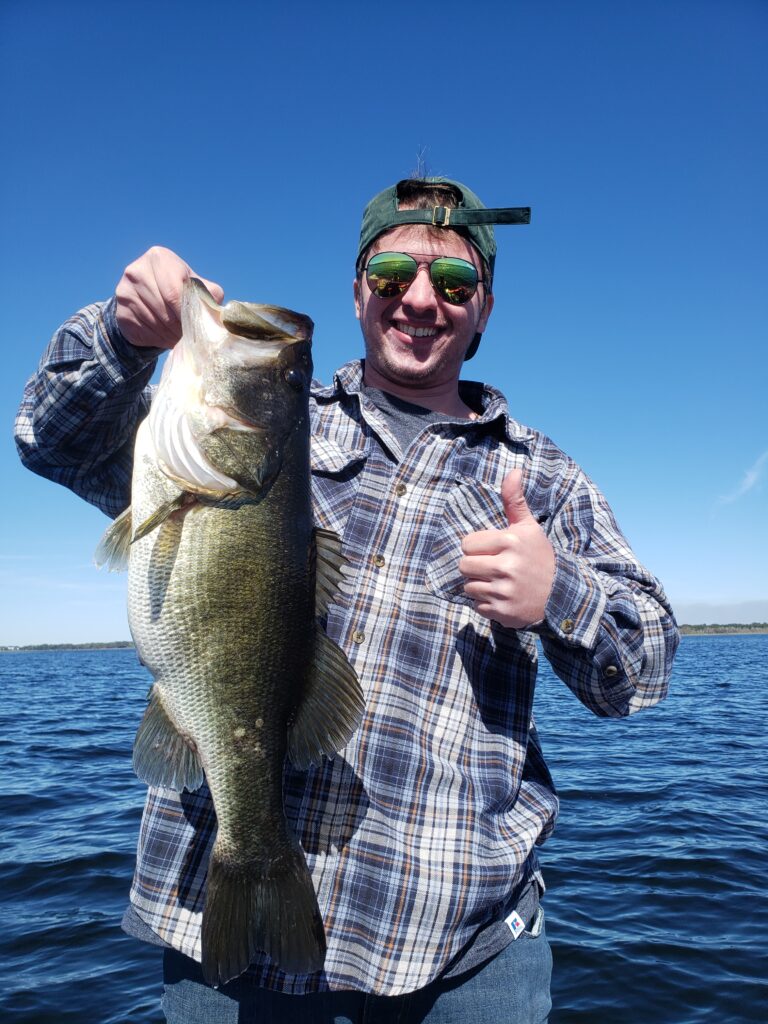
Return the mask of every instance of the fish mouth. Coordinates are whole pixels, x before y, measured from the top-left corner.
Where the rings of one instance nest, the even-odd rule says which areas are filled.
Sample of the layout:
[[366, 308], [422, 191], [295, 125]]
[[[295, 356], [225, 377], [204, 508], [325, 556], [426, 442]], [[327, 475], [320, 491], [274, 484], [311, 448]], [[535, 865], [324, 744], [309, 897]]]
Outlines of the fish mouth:
[[212, 430], [226, 428], [234, 430], [267, 433], [268, 427], [249, 418], [238, 409], [231, 407], [206, 404], [207, 420]]
[[280, 307], [251, 303], [244, 303], [233, 300], [221, 308], [221, 323], [232, 335], [268, 344], [280, 343], [284, 345], [295, 344], [311, 340], [314, 325], [310, 318]]
[[192, 277], [185, 281], [183, 299], [187, 297], [190, 303], [196, 299], [203, 303], [229, 333], [240, 337], [267, 343], [279, 342], [285, 344], [311, 341], [314, 323], [307, 315], [274, 305], [231, 300], [223, 305], [218, 304], [200, 279]]

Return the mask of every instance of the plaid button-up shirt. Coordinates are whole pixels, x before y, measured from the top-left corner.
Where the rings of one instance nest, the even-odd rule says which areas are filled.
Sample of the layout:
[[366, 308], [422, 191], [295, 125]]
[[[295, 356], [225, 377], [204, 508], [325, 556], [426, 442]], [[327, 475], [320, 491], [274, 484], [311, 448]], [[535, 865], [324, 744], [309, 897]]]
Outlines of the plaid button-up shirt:
[[[395, 995], [422, 987], [443, 971], [508, 904], [510, 895], [537, 869], [535, 849], [553, 830], [558, 802], [532, 719], [538, 638], [555, 671], [587, 707], [601, 716], [624, 716], [663, 699], [678, 637], [661, 584], [638, 563], [602, 495], [576, 464], [544, 436], [513, 421], [501, 393], [482, 384], [462, 383], [462, 399], [482, 414], [474, 421], [430, 423], [404, 452], [364, 393], [361, 363], [352, 362], [339, 369], [330, 387], [312, 387], [313, 489], [316, 523], [343, 536], [349, 580], [328, 614], [327, 633], [345, 650], [363, 685], [367, 710], [362, 725], [338, 756], [302, 773], [285, 765], [285, 812], [306, 853], [329, 943], [324, 972], [309, 976], [284, 974], [264, 957], [249, 968], [264, 985], [290, 993], [349, 988]], [[129, 502], [131, 453], [135, 430], [151, 399], [147, 385], [157, 352], [134, 349], [119, 335], [112, 303], [86, 307], [57, 332], [26, 390], [17, 425], [17, 440], [24, 463], [115, 515]], [[162, 940], [198, 960], [207, 859], [215, 833], [215, 818], [207, 788], [191, 793], [150, 790], [142, 825], [131, 899], [136, 912]], [[499, 491], [505, 475], [521, 466], [527, 503], [556, 548], [556, 575], [544, 619], [529, 630], [506, 629], [476, 614], [458, 569], [461, 538], [472, 531], [507, 526]]]

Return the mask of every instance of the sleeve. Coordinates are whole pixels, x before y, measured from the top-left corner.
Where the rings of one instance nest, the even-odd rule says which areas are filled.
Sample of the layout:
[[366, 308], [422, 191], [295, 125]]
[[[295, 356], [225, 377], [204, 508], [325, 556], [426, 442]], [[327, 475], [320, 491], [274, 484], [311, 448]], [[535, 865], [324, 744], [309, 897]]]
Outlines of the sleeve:
[[129, 504], [134, 442], [139, 423], [148, 412], [151, 398], [149, 383], [161, 349], [134, 347], [123, 337], [116, 322], [114, 298], [107, 302], [89, 305], [69, 319], [56, 331], [35, 373], [27, 382], [15, 426], [15, 439], [20, 458], [27, 468], [67, 487], [114, 518]]
[[603, 495], [576, 466], [565, 489], [565, 496], [553, 516], [547, 532], [556, 552], [555, 578], [542, 621], [536, 628], [545, 654], [557, 675], [565, 682], [583, 704], [600, 717], [622, 717], [658, 703], [666, 696], [673, 658], [679, 642], [678, 628], [661, 584], [637, 560], [622, 533]]

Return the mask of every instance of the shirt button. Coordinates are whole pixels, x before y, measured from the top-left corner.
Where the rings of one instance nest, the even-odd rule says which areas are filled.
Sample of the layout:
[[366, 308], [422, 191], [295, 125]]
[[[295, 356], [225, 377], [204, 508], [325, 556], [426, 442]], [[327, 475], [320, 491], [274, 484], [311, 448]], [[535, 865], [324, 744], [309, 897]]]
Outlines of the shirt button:
[[363, 643], [365, 639], [365, 635], [363, 631], [355, 630], [352, 635], [352, 639], [354, 643], [359, 644]]
[[407, 490], [406, 485], [402, 483], [398, 483], [395, 487], [395, 493], [399, 498], [405, 495]]
[[372, 560], [374, 565], [379, 568], [384, 567], [385, 563], [385, 557], [379, 554], [374, 555]]
[[610, 665], [605, 668], [604, 673], [604, 678], [613, 678], [618, 675], [618, 667], [614, 665]]
[[561, 626], [562, 631], [567, 635], [573, 633], [574, 629], [574, 622], [571, 618], [567, 618], [562, 621]]

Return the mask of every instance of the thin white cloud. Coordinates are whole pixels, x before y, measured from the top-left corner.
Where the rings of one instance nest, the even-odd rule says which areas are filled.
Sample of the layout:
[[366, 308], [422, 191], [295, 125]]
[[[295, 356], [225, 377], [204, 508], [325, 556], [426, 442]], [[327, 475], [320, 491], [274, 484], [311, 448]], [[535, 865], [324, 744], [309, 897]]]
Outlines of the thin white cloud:
[[735, 502], [751, 491], [761, 479], [768, 464], [768, 449], [759, 456], [755, 462], [746, 472], [740, 484], [731, 494], [720, 497], [719, 502], [723, 504]]

